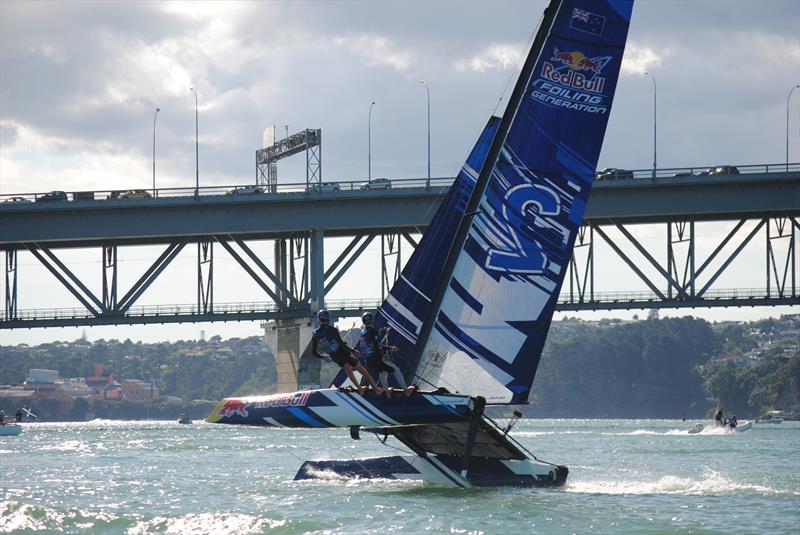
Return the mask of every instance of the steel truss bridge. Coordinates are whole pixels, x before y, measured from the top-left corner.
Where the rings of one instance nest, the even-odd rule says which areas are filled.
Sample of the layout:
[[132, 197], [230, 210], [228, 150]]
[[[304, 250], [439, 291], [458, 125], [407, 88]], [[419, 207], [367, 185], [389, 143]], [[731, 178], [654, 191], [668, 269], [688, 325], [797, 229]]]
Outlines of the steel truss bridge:
[[[307, 190], [307, 183], [274, 185], [265, 194], [225, 194], [232, 187], [185, 188], [156, 190], [152, 199], [121, 199], [113, 192], [82, 193], [72, 201], [39, 201], [40, 194], [14, 195], [16, 202], [0, 202], [0, 247], [5, 253], [4, 306], [0, 329], [305, 318], [324, 306], [340, 317], [354, 316], [379, 306], [381, 299], [339, 300], [325, 298], [367, 247], [380, 242], [382, 295], [386, 294], [402, 269], [400, 242], [416, 246], [414, 235], [423, 231], [453, 179], [431, 179], [394, 180], [390, 190], [362, 190], [359, 183], [339, 182], [339, 191]], [[596, 181], [557, 308], [564, 311], [697, 307], [800, 305], [796, 243], [800, 230], [800, 163], [786, 164], [739, 166], [739, 175], [713, 176], [688, 168], [633, 171], [633, 178]], [[30, 253], [76, 298], [80, 308], [20, 309], [17, 280], [19, 252]], [[187, 245], [196, 247], [196, 299], [181, 305], [140, 305], [137, 301]], [[214, 260], [221, 248], [263, 291], [262, 298], [246, 303], [219, 302], [214, 295]], [[748, 266], [762, 282], [758, 288], [720, 288], [715, 284], [744, 249], [758, 237], [765, 243], [762, 266]], [[133, 285], [124, 290], [118, 286], [118, 250], [134, 245], [158, 245], [165, 248]], [[598, 245], [607, 247], [646, 291], [597, 292], [607, 274], [596, 272]], [[101, 279], [94, 284], [95, 291], [58, 257], [59, 250], [96, 248], [102, 261]], [[666, 227], [666, 251], [649, 249], [635, 234], [639, 224]], [[711, 248], [698, 246], [697, 225], [726, 221], [731, 227]], [[276, 257], [272, 266], [266, 265], [252, 249], [250, 241], [272, 240]], [[325, 263], [325, 238], [349, 238], [349, 244], [333, 262]], [[0, 195], [0, 201], [11, 199], [12, 195]]]

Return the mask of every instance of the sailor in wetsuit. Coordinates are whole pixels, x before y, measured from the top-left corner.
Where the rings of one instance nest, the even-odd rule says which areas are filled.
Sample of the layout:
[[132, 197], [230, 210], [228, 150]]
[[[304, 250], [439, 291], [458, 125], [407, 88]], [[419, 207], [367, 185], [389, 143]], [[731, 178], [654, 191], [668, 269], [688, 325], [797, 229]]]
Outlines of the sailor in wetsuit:
[[363, 375], [379, 396], [384, 390], [379, 387], [370, 374], [358, 361], [353, 355], [360, 356], [359, 352], [348, 347], [342, 339], [338, 330], [330, 324], [330, 313], [326, 310], [322, 310], [318, 313], [319, 327], [313, 331], [312, 336], [311, 349], [313, 354], [323, 360], [336, 362], [347, 374], [351, 382], [358, 387], [360, 393], [364, 394], [366, 387], [360, 387], [353, 371], [354, 367]]
[[733, 414], [729, 420], [728, 422], [728, 426], [732, 429], [736, 429], [736, 428], [738, 424], [737, 418], [735, 414]]
[[402, 372], [390, 362], [386, 352], [396, 352], [398, 348], [394, 346], [382, 345], [379, 339], [381, 335], [374, 326], [374, 315], [366, 311], [362, 316], [363, 327], [356, 347], [365, 360], [367, 369], [371, 372], [379, 374], [380, 381], [386, 392], [387, 397], [391, 397], [392, 391], [389, 385], [388, 374], [392, 373], [400, 387], [405, 390], [406, 396], [410, 395], [415, 387], [407, 388]]

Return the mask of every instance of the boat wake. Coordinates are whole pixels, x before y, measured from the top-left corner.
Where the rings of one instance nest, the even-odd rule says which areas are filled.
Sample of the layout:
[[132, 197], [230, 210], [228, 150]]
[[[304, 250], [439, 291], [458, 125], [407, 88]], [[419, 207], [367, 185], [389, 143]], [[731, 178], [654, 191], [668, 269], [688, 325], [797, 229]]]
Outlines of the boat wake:
[[260, 533], [275, 529], [281, 528], [287, 525], [287, 520], [262, 518], [252, 515], [237, 513], [201, 513], [199, 514], [189, 514], [182, 517], [174, 518], [157, 517], [151, 520], [141, 521], [130, 527], [127, 533], [134, 534], [144, 534], [156, 532], [175, 533]]
[[727, 478], [720, 473], [712, 470], [707, 470], [705, 474], [698, 479], [673, 476], [665, 476], [653, 481], [610, 481], [606, 480], [590, 481], [574, 480], [566, 486], [565, 492], [617, 495], [671, 494], [682, 495], [722, 495], [752, 492], [762, 494], [781, 494], [787, 492], [762, 485], [740, 483]]
[[617, 436], [674, 436], [697, 435], [726, 435], [737, 434], [737, 431], [726, 427], [717, 427], [709, 426], [704, 428], [700, 431], [696, 431], [684, 429], [675, 429], [663, 431], [659, 431], [644, 429], [640, 429], [628, 432], [606, 433], [601, 433], [602, 435]]

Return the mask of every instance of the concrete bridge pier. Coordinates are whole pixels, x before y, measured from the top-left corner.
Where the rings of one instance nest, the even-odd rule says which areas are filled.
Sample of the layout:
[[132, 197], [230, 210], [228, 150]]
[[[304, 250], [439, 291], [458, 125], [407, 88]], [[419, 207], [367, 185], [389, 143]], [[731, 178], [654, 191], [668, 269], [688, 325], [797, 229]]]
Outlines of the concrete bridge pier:
[[[310, 292], [311, 318], [295, 319], [278, 319], [262, 323], [265, 342], [275, 356], [277, 372], [277, 393], [286, 393], [320, 387], [321, 361], [311, 354], [310, 345], [312, 332], [316, 324], [316, 313], [324, 307], [324, 232], [319, 229], [312, 229], [310, 239]], [[285, 240], [275, 240], [275, 275], [285, 287], [289, 287], [289, 272], [287, 264], [291, 259], [287, 257], [287, 244]], [[288, 296], [283, 295], [276, 285], [276, 293], [281, 297], [281, 302], [285, 307]]]
[[312, 355], [310, 349], [311, 334], [313, 330], [313, 324], [307, 319], [271, 320], [262, 324], [265, 342], [275, 356], [277, 372], [277, 393], [287, 393], [314, 388], [319, 388], [320, 380], [321, 361]]

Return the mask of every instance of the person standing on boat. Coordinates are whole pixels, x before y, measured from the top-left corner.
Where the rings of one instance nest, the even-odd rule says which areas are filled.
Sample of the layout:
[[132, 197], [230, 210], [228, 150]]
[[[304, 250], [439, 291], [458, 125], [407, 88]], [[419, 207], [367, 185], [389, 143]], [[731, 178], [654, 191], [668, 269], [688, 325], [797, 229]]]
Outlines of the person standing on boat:
[[407, 387], [403, 376], [399, 369], [390, 362], [387, 352], [396, 352], [398, 348], [380, 343], [380, 334], [374, 326], [374, 317], [372, 313], [366, 311], [362, 316], [363, 327], [356, 347], [365, 361], [368, 371], [379, 374], [379, 379], [386, 393], [387, 397], [391, 397], [392, 391], [389, 384], [388, 374], [392, 373], [399, 386], [404, 390], [406, 395], [412, 394], [412, 389]]
[[19, 407], [17, 407], [15, 414], [15, 422], [19, 423], [20, 422], [21, 422], [23, 417], [21, 408]]
[[1, 408], [0, 411], [0, 425], [5, 425], [5, 413]]
[[717, 427], [718, 426], [723, 426], [725, 425], [725, 421], [724, 416], [723, 407], [720, 406], [715, 415], [715, 419]]
[[337, 328], [330, 324], [330, 314], [326, 309], [318, 312], [319, 327], [312, 332], [311, 350], [315, 356], [326, 361], [334, 361], [344, 370], [353, 384], [357, 386], [360, 393], [364, 393], [367, 387], [360, 387], [352, 368], [357, 369], [379, 396], [383, 391], [370, 374], [357, 359], [360, 355], [358, 351], [347, 346]]
[[736, 429], [736, 428], [738, 424], [737, 418], [735, 414], [733, 414], [729, 420], [728, 422], [728, 426], [732, 429]]

